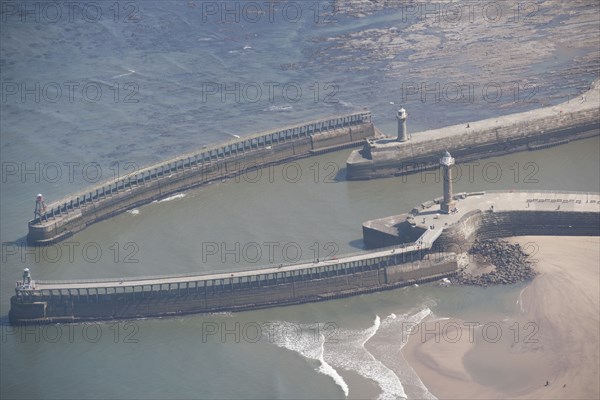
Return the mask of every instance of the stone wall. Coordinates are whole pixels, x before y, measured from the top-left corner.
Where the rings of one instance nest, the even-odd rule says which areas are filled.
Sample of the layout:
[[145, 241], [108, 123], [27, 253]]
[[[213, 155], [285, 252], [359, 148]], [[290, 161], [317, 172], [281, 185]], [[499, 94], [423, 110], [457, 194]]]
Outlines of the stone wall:
[[537, 235], [566, 236], [600, 236], [600, 214], [592, 212], [546, 211], [507, 211], [497, 212], [474, 210], [462, 217], [459, 223], [445, 229], [435, 244], [435, 248], [440, 251], [458, 252], [461, 248], [465, 252], [476, 238], [483, 239], [489, 239], [514, 236]]
[[369, 221], [362, 226], [363, 234], [363, 240], [366, 248], [371, 249], [398, 245], [399, 244], [416, 242], [426, 230], [420, 227], [413, 226], [406, 221], [407, 214], [401, 214], [393, 218], [391, 226], [387, 226], [386, 222], [390, 219], [389, 217], [378, 220]]
[[48, 245], [64, 239], [92, 224], [130, 209], [209, 182], [235, 176], [249, 170], [313, 155], [315, 151], [333, 151], [336, 146], [345, 145], [361, 144], [365, 138], [374, 136], [375, 132], [368, 111], [332, 119], [240, 139], [235, 142], [205, 150], [195, 155], [186, 155], [143, 170], [120, 179], [100, 185], [83, 193], [50, 205], [46, 215], [47, 222], [40, 223], [39, 219], [30, 221], [27, 239], [31, 245]]
[[514, 123], [499, 127], [489, 122], [489, 128], [478, 130], [464, 128], [464, 132], [448, 137], [433, 134], [431, 139], [426, 138], [427, 132], [422, 133], [424, 139], [414, 140], [393, 146], [372, 146], [367, 143], [360, 152], [353, 152], [347, 162], [347, 180], [357, 180], [408, 174], [427, 169], [439, 167], [439, 158], [447, 149], [460, 162], [467, 162], [492, 156], [547, 147], [553, 143], [563, 143], [573, 140], [597, 136], [600, 132], [600, 111], [596, 109], [587, 109], [567, 114], [535, 119], [535, 114], [532, 114], [532, 120], [527, 123]]
[[121, 293], [74, 296], [36, 296], [36, 302], [24, 301], [15, 296], [11, 300], [11, 310], [8, 318], [14, 323], [44, 323], [148, 317], [226, 311], [235, 311], [304, 303], [344, 297], [394, 288], [438, 279], [455, 274], [457, 270], [456, 257], [447, 257], [440, 260], [422, 260], [396, 265], [381, 266], [341, 275], [319, 276], [313, 279], [268, 281], [261, 285], [235, 285], [221, 284], [206, 288], [147, 292], [143, 293]]

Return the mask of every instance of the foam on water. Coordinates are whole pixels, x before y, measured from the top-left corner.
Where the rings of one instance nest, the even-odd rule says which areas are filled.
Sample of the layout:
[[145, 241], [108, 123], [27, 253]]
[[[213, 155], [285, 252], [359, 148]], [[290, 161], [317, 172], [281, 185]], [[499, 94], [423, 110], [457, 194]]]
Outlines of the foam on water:
[[375, 381], [382, 391], [378, 399], [395, 399], [399, 397], [403, 398], [407, 397], [399, 377], [390, 369], [373, 355], [365, 346], [368, 341], [376, 335], [381, 325], [380, 317], [377, 315], [372, 326], [363, 330], [340, 330], [338, 333], [338, 341], [325, 348], [325, 359], [335, 367], [342, 368], [347, 370], [354, 371], [363, 377]]
[[113, 76], [111, 79], [114, 79], [131, 75], [136, 72], [134, 70], [128, 69], [129, 72]]
[[233, 317], [233, 313], [231, 312], [212, 312], [214, 313], [209, 313], [209, 315], [221, 317]]
[[293, 106], [289, 105], [274, 105], [270, 106], [266, 109], [262, 111], [273, 111], [277, 112], [282, 111], [287, 111], [293, 109]]
[[524, 305], [523, 304], [522, 295], [527, 288], [528, 287], [524, 287], [520, 292], [516, 303], [518, 304], [520, 309], [521, 313], [525, 313]]
[[170, 196], [158, 201], [158, 203], [168, 202], [171, 201], [185, 197], [187, 195], [184, 193], [180, 193]]
[[403, 389], [409, 389], [411, 397], [422, 399], [437, 399], [428, 390], [416, 373], [404, 358], [401, 351], [408, 341], [412, 327], [421, 323], [424, 319], [433, 315], [430, 308], [426, 307], [416, 313], [412, 314], [404, 314], [400, 316], [392, 314], [384, 319], [377, 335], [372, 338], [368, 344], [369, 351], [379, 360], [389, 368], [394, 371], [403, 385]]
[[[273, 343], [280, 347], [297, 352], [306, 358], [319, 361], [319, 365], [318, 372], [331, 377], [334, 381], [343, 391], [347, 398], [349, 391], [347, 383], [332, 366], [325, 361], [324, 354], [325, 337], [320, 331], [319, 327], [315, 325], [299, 325], [286, 322], [275, 322], [274, 325], [278, 326], [277, 332], [281, 333], [285, 332], [285, 334], [279, 334], [272, 337]], [[289, 333], [294, 332], [294, 334]]]
[[408, 327], [413, 327], [431, 314], [431, 310], [427, 307], [416, 313], [399, 315], [391, 314], [382, 321], [377, 315], [372, 326], [362, 330], [350, 329], [339, 329], [326, 339], [316, 325], [302, 325], [280, 322], [274, 323], [280, 328], [279, 332], [297, 332], [293, 334], [282, 335], [273, 341], [277, 346], [294, 351], [308, 359], [319, 361], [320, 364], [317, 371], [331, 377], [347, 396], [349, 392], [348, 384], [338, 372], [340, 368], [349, 371], [353, 371], [365, 378], [376, 382], [382, 391], [378, 398], [387, 399], [408, 398], [404, 386], [409, 384], [411, 397], [426, 399], [436, 399], [427, 389], [420, 379], [403, 357], [401, 351], [408, 339]]
[[347, 397], [349, 393], [349, 388], [346, 382], [332, 366], [325, 361], [324, 357], [324, 353], [325, 337], [321, 334], [320, 336], [322, 339], [321, 345], [319, 349], [320, 350], [319, 354], [318, 359], [320, 363], [319, 372], [332, 377], [338, 386], [340, 386], [344, 392], [345, 396]]

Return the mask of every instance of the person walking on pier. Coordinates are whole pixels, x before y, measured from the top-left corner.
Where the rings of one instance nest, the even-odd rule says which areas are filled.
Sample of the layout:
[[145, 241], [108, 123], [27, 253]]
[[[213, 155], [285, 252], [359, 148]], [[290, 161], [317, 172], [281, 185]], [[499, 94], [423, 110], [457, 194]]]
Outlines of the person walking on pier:
[[47, 222], [47, 217], [45, 216], [46, 208], [47, 208], [42, 194], [38, 194], [36, 198], [36, 200], [34, 212], [34, 218], [40, 217], [40, 223], [42, 222], [42, 218], [45, 218]]

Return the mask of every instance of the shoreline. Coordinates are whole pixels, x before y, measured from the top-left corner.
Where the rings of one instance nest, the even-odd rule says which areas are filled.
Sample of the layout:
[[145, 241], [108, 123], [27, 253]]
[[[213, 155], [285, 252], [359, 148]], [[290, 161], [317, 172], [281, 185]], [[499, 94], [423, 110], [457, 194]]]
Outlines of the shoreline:
[[[404, 357], [430, 391], [438, 398], [459, 398], [464, 399], [505, 398], [543, 399], [564, 398], [591, 399], [600, 397], [600, 366], [599, 289], [600, 237], [569, 237], [523, 236], [508, 239], [515, 244], [535, 243], [538, 247], [532, 257], [537, 260], [535, 268], [539, 275], [522, 290], [516, 312], [507, 319], [500, 316], [496, 321], [503, 334], [498, 340], [494, 338], [497, 326], [487, 330], [489, 340], [485, 340], [481, 326], [474, 327], [471, 341], [465, 321], [454, 318], [444, 321], [446, 328], [425, 337], [413, 335], [402, 350]], [[434, 331], [436, 320], [428, 320], [424, 326]], [[462, 335], [456, 335], [456, 326], [462, 327]]]

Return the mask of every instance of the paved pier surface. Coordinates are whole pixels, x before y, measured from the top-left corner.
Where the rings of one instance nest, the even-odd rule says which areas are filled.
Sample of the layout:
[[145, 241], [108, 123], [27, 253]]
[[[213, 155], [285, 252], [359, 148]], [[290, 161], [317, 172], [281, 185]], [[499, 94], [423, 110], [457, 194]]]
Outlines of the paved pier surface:
[[[464, 133], [470, 130], [474, 132], [481, 131], [487, 131], [491, 129], [498, 129], [508, 126], [539, 124], [537, 127], [539, 131], [543, 131], [543, 120], [548, 118], [559, 117], [569, 120], [571, 114], [581, 111], [597, 111], [600, 107], [600, 81], [595, 81], [592, 89], [587, 92], [583, 95], [557, 105], [503, 116], [476, 121], [466, 121], [463, 123], [442, 128], [418, 132], [411, 139], [411, 143], [416, 144], [426, 142], [432, 140], [447, 139], [449, 144], [452, 145], [451, 139]], [[374, 144], [374, 147], [393, 148], [399, 144], [395, 139], [385, 139]]]
[[205, 148], [153, 165], [111, 181], [105, 182], [49, 204], [44, 215], [29, 222], [27, 239], [30, 244], [37, 245], [51, 244], [64, 239], [92, 224], [127, 210], [206, 183], [244, 173], [246, 170], [359, 145], [367, 138], [376, 135], [369, 111], [361, 111], [349, 114], [329, 117], [306, 123], [255, 134]]
[[449, 214], [440, 213], [438, 205], [422, 210], [414, 219], [416, 225], [424, 227], [431, 226], [436, 226], [435, 230], [457, 223], [467, 212], [478, 209], [484, 211], [502, 212], [507, 211], [562, 211], [585, 212], [600, 212], [600, 194], [596, 193], [551, 192], [497, 191], [486, 191], [486, 192], [455, 195], [457, 212]]
[[[455, 156], [458, 163], [517, 151], [532, 150], [600, 134], [600, 80], [596, 80], [588, 92], [558, 105], [477, 121], [465, 121], [460, 124], [416, 133], [407, 142], [398, 142], [396, 138], [368, 139], [363, 149], [353, 151], [347, 161], [347, 179], [366, 179], [404, 174], [437, 166], [437, 160], [447, 149]], [[410, 125], [410, 114], [407, 123]]]
[[36, 281], [34, 291], [93, 289], [122, 288], [122, 287], [178, 284], [196, 281], [212, 281], [229, 280], [233, 278], [249, 278], [257, 275], [282, 274], [311, 270], [344, 268], [348, 265], [363, 261], [401, 255], [429, 249], [435, 240], [430, 232], [425, 239], [433, 239], [419, 246], [415, 243], [376, 251], [359, 252], [355, 254], [333, 259], [288, 265], [274, 266], [244, 271], [213, 274], [133, 278], [99, 280], [48, 281]]
[[[549, 225], [557, 223], [547, 216], [549, 212], [569, 216], [578, 214], [585, 215], [596, 215], [590, 222], [591, 226], [597, 225], [600, 218], [600, 193], [572, 192], [526, 191], [487, 191], [485, 192], [463, 193], [452, 196], [456, 202], [456, 211], [448, 214], [442, 212], [440, 208], [440, 199], [423, 203], [410, 214], [402, 214], [369, 221], [363, 223], [363, 231], [365, 235], [365, 243], [371, 247], [375, 247], [401, 241], [407, 231], [416, 230], [420, 232], [424, 230], [432, 237], [439, 238], [445, 230], [468, 229], [460, 225], [466, 223], [465, 218], [477, 211], [499, 216], [518, 212], [530, 215], [543, 215]], [[565, 225], [566, 230], [561, 234], [568, 235], [568, 220], [560, 223]], [[573, 226], [580, 222], [573, 220]], [[537, 234], [544, 235], [545, 231]]]

